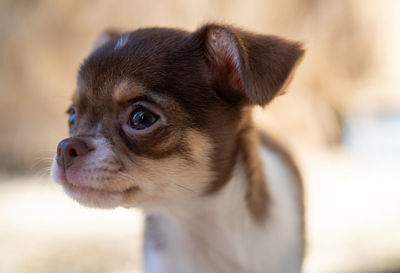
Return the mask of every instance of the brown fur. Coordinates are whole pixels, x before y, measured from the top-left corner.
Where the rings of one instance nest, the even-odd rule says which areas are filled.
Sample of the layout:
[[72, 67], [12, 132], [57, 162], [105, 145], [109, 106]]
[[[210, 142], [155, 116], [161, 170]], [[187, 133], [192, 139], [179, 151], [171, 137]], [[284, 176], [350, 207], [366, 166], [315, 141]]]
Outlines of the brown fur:
[[[262, 168], [258, 152], [258, 137], [251, 120], [249, 107], [256, 104], [264, 106], [278, 94], [287, 82], [294, 67], [304, 53], [298, 43], [290, 42], [274, 36], [253, 34], [231, 26], [208, 24], [192, 33], [175, 29], [150, 28], [122, 34], [126, 40], [126, 44], [117, 47], [120, 36], [115, 32], [107, 34], [109, 40], [97, 44], [93, 53], [85, 60], [80, 69], [78, 77], [78, 86], [73, 98], [73, 102], [77, 110], [77, 123], [70, 128], [70, 136], [79, 137], [90, 144], [90, 139], [100, 135], [109, 141], [122, 171], [132, 171], [131, 168], [146, 168], [151, 173], [151, 165], [156, 165], [154, 160], [164, 160], [170, 158], [182, 160], [182, 164], [193, 167], [201, 160], [204, 166], [208, 166], [214, 175], [201, 194], [212, 194], [219, 191], [230, 179], [238, 154], [241, 153], [247, 166], [248, 186], [247, 200], [249, 209], [256, 220], [261, 221], [267, 217], [269, 197], [263, 178]], [[131, 113], [139, 105], [150, 109], [160, 117], [160, 122], [145, 134], [131, 130], [127, 124]], [[208, 146], [212, 147], [206, 163], [203, 157], [197, 157], [193, 151], [197, 149], [191, 138], [194, 134], [199, 136], [199, 144], [205, 139], [209, 140]]]
[[258, 130], [254, 128], [250, 119], [248, 126], [240, 132], [240, 146], [246, 168], [248, 180], [247, 199], [247, 204], [251, 213], [256, 220], [261, 223], [267, 218], [270, 199], [268, 191], [266, 187], [267, 183], [264, 179], [263, 165], [260, 159], [259, 150], [259, 141]]

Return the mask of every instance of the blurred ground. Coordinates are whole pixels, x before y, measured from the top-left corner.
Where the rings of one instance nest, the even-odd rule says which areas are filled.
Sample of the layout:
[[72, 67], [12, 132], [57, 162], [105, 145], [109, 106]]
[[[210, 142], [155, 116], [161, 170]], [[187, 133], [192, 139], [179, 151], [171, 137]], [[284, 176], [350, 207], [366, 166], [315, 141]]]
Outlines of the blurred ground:
[[61, 189], [50, 181], [47, 171], [58, 141], [67, 136], [67, 121], [64, 113], [75, 85], [76, 71], [84, 57], [89, 53], [97, 36], [107, 27], [128, 30], [148, 26], [178, 27], [193, 30], [204, 22], [213, 21], [231, 23], [256, 32], [277, 34], [295, 40], [303, 41], [307, 52], [287, 93], [273, 102], [265, 111], [258, 109], [255, 114], [259, 126], [287, 140], [295, 152], [303, 169], [306, 183], [309, 233], [309, 252], [304, 269], [304, 273], [400, 273], [400, 52], [400, 1], [394, 0], [374, 1], [348, 0], [247, 0], [164, 1], [150, 0], [91, 1], [68, 0], [0, 0], [0, 253], [0, 273], [72, 273], [139, 272], [142, 223], [142, 215], [136, 210], [103, 211], [83, 208], [65, 196]]

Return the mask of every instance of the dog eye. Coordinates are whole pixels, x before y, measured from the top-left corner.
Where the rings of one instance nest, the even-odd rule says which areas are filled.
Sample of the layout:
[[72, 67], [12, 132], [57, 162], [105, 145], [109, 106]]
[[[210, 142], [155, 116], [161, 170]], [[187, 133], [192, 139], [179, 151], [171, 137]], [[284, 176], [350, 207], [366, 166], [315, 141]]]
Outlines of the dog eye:
[[136, 130], [142, 130], [147, 128], [154, 124], [159, 118], [158, 116], [146, 109], [141, 107], [142, 108], [139, 108], [134, 111], [133, 112], [130, 117], [129, 122], [130, 127]]
[[68, 122], [69, 126], [73, 126], [76, 122], [76, 110], [75, 106], [71, 106], [67, 111], [67, 113], [69, 116]]

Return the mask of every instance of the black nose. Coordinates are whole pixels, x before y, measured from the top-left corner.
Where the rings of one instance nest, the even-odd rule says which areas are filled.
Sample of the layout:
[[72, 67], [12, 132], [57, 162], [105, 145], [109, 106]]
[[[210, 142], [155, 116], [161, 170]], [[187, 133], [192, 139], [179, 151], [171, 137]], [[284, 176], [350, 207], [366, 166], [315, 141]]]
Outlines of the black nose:
[[86, 155], [89, 151], [89, 150], [86, 144], [83, 140], [76, 138], [68, 138], [63, 140], [58, 144], [57, 151], [57, 158], [56, 156], [57, 163], [60, 167], [65, 168], [69, 167], [75, 160]]

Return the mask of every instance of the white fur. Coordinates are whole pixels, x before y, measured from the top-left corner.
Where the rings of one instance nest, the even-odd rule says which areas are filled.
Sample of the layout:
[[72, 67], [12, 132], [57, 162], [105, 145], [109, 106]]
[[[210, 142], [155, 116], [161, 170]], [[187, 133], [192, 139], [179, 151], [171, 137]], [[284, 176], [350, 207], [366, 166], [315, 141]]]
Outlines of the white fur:
[[97, 39], [93, 47], [93, 50], [95, 50], [99, 48], [105, 44], [109, 41], [111, 40], [111, 38], [110, 34], [105, 32], [106, 33], [102, 33]]
[[127, 43], [129, 39], [129, 35], [127, 34], [125, 34], [121, 36], [118, 40], [114, 48], [114, 50], [117, 50], [125, 46]]
[[288, 168], [284, 166], [284, 161], [276, 154], [262, 147], [261, 155], [265, 168], [267, 187], [272, 199], [270, 215], [264, 224], [259, 225], [252, 219], [245, 202], [246, 184], [246, 177], [243, 162], [239, 159], [236, 165], [233, 177], [220, 193], [206, 197], [199, 197], [189, 200], [164, 203], [155, 208], [147, 209], [148, 213], [153, 213], [158, 219], [158, 232], [163, 241], [161, 247], [157, 247], [150, 237], [145, 243], [145, 268], [147, 273], [218, 273], [230, 273], [237, 272], [256, 273], [260, 272], [281, 273], [298, 273], [301, 269], [303, 242], [298, 188]]

